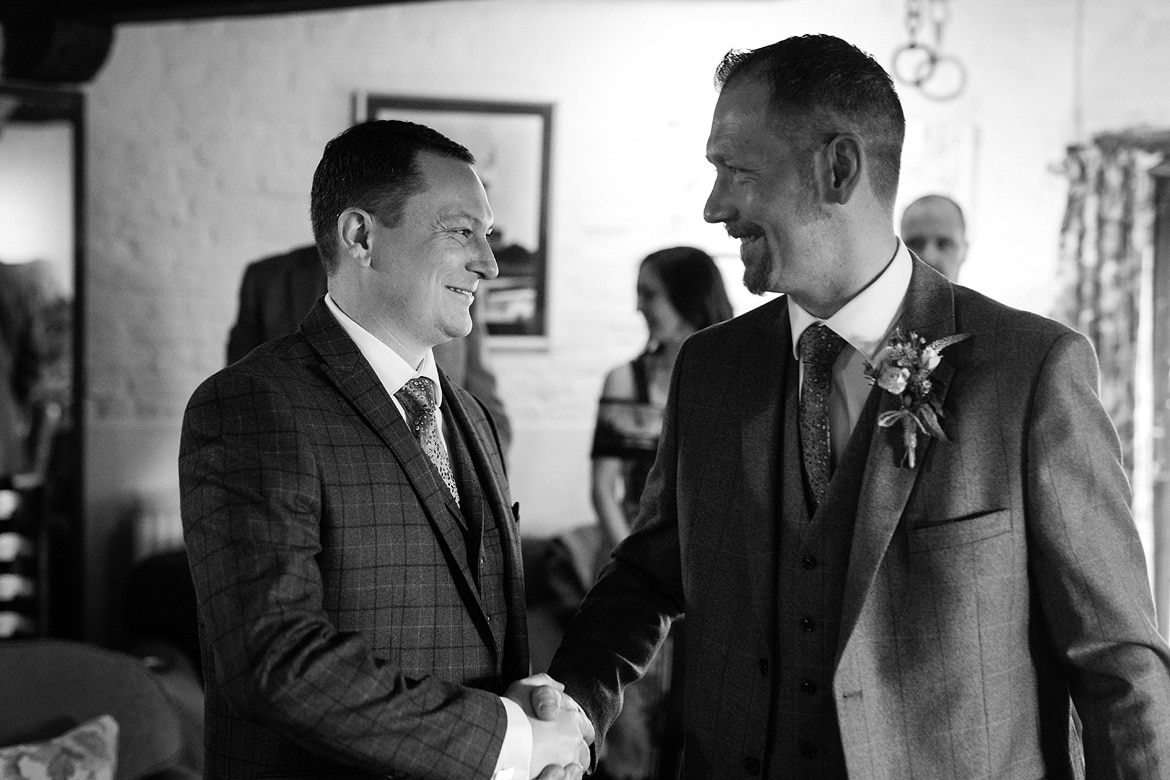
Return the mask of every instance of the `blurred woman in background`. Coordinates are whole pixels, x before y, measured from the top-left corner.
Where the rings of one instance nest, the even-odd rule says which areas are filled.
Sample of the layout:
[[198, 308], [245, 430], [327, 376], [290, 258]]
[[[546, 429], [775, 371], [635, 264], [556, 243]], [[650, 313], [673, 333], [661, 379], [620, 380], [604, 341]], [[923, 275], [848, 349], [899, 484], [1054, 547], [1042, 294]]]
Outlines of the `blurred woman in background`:
[[655, 456], [673, 366], [683, 341], [696, 331], [732, 317], [732, 309], [719, 271], [711, 256], [697, 248], [682, 246], [655, 251], [642, 260], [637, 281], [637, 309], [646, 321], [649, 339], [645, 350], [633, 360], [613, 368], [606, 377], [599, 405], [592, 452], [592, 502], [603, 529], [608, 550], [629, 534], [647, 474]]

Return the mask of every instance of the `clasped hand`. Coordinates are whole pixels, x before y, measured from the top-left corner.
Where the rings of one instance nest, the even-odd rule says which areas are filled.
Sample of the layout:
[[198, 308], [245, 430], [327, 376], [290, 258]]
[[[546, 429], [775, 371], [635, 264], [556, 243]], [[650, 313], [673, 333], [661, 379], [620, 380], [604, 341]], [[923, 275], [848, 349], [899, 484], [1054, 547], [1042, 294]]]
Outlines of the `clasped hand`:
[[595, 737], [593, 725], [573, 699], [564, 692], [564, 686], [544, 673], [529, 676], [512, 684], [504, 694], [523, 709], [532, 728], [533, 740], [531, 769], [544, 768], [534, 780], [575, 780], [581, 777], [590, 763], [590, 747]]

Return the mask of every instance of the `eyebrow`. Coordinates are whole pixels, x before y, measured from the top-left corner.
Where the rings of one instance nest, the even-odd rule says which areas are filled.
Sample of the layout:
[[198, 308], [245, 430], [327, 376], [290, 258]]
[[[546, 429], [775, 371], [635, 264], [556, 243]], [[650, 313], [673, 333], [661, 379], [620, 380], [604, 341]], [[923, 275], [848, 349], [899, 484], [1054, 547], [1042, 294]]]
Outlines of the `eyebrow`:
[[449, 211], [441, 211], [438, 216], [442, 219], [458, 219], [460, 218], [475, 222], [480, 222], [484, 221], [477, 216], [466, 210], [451, 210]]

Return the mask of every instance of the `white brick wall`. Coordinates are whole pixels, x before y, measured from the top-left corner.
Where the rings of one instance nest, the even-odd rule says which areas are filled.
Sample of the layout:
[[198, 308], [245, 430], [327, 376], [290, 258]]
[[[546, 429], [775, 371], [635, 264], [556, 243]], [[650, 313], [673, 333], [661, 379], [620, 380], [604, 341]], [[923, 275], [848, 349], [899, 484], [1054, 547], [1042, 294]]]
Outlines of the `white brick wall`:
[[[638, 259], [647, 252], [669, 244], [694, 243], [718, 254], [735, 251], [720, 229], [703, 224], [699, 213], [711, 179], [702, 152], [714, 96], [710, 74], [726, 48], [762, 45], [793, 33], [825, 31], [851, 39], [886, 63], [904, 37], [902, 0], [657, 1], [651, 0], [438, 2], [291, 16], [119, 26], [111, 58], [89, 90], [89, 419], [87, 463], [93, 633], [102, 633], [108, 538], [139, 494], [175, 496], [178, 431], [183, 406], [197, 383], [222, 365], [241, 271], [247, 261], [309, 240], [306, 193], [323, 143], [350, 123], [354, 90], [556, 103], [550, 245], [550, 330], [547, 351], [495, 350], [494, 359], [517, 431], [511, 472], [528, 533], [550, 533], [593, 519], [587, 502], [588, 444], [596, 395], [606, 368], [636, 353], [644, 336], [631, 293]], [[1076, 4], [1065, 0], [971, 0], [953, 3], [946, 48], [966, 64], [971, 82], [960, 100], [937, 104], [903, 89], [911, 135], [902, 202], [928, 189], [952, 188], [970, 204], [972, 240], [967, 282], [1017, 305], [1044, 310], [1050, 297], [1064, 184], [1050, 172], [1084, 116], [1084, 132], [1142, 123], [1170, 125], [1170, 111], [1159, 74], [1170, 72], [1170, 5], [1162, 0], [1088, 0], [1081, 66], [1074, 69]], [[736, 259], [728, 256], [729, 285], [738, 289]], [[741, 310], [750, 297], [735, 293]]]

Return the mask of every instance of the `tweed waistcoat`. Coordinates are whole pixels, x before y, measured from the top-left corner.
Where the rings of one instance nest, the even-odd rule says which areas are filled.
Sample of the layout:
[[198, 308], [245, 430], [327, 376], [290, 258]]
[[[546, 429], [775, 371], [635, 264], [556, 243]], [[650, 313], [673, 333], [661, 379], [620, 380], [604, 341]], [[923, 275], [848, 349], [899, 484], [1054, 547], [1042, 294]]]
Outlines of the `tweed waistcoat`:
[[799, 445], [797, 370], [793, 364], [786, 389], [781, 461], [779, 560], [777, 570], [777, 603], [779, 607], [776, 707], [769, 776], [788, 777], [846, 778], [846, 771], [832, 690], [842, 602], [857, 503], [876, 409], [873, 396], [866, 405], [830, 481], [823, 503], [811, 517], [804, 487]]
[[507, 616], [507, 601], [504, 586], [504, 563], [499, 518], [494, 517], [490, 504], [483, 494], [481, 479], [477, 472], [458, 425], [451, 424], [447, 442], [450, 456], [461, 498], [460, 506], [456, 507], [452, 501], [447, 502], [451, 510], [460, 512], [467, 541], [467, 559], [479, 592], [480, 600], [488, 617], [498, 646], [502, 645]]

